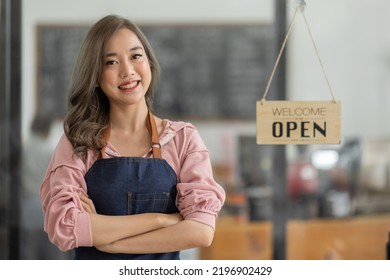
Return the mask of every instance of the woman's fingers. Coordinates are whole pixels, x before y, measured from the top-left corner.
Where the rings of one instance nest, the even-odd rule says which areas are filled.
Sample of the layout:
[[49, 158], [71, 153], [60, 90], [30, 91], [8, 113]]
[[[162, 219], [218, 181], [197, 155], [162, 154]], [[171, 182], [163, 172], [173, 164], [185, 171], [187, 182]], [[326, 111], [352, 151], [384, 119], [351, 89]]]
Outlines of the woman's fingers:
[[93, 214], [97, 214], [95, 207], [92, 200], [85, 195], [83, 194], [79, 194], [80, 199], [82, 203], [83, 209], [87, 212]]

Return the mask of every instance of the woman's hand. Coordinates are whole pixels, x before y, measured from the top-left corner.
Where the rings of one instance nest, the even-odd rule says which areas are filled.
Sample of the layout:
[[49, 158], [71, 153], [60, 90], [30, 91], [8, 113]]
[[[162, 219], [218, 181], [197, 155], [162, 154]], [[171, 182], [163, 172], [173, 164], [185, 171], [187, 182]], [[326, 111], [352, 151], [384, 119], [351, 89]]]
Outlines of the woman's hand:
[[80, 193], [79, 196], [82, 203], [83, 208], [87, 213], [92, 214], [97, 214], [93, 201], [84, 194]]

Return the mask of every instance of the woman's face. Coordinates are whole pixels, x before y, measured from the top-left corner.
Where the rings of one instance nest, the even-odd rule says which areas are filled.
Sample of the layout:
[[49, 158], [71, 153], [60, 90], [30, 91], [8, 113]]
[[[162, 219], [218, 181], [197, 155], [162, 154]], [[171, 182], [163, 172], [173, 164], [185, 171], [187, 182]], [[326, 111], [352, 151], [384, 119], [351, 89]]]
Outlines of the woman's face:
[[123, 28], [115, 32], [108, 42], [103, 55], [103, 65], [99, 85], [109, 100], [111, 106], [125, 106], [138, 104], [142, 101], [150, 85], [152, 76], [148, 58], [141, 42], [134, 32], [128, 29]]

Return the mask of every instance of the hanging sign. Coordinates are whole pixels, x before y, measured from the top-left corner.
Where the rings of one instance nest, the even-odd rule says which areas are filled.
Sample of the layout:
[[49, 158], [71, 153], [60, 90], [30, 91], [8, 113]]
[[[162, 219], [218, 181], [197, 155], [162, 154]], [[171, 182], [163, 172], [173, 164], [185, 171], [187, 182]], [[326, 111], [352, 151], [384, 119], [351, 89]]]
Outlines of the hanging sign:
[[263, 101], [257, 101], [257, 144], [339, 144], [341, 141], [341, 126], [340, 122], [341, 108], [340, 102], [328, 101]]
[[[256, 103], [257, 117], [257, 144], [341, 144], [341, 127], [340, 123], [341, 109], [341, 104], [335, 98], [318, 51], [304, 13], [305, 1], [301, 1], [300, 5], [296, 9], [273, 69], [262, 99]], [[308, 30], [322, 70], [327, 82], [332, 97], [332, 101], [266, 101], [266, 97], [277, 66], [286, 44], [298, 11], [302, 12]]]

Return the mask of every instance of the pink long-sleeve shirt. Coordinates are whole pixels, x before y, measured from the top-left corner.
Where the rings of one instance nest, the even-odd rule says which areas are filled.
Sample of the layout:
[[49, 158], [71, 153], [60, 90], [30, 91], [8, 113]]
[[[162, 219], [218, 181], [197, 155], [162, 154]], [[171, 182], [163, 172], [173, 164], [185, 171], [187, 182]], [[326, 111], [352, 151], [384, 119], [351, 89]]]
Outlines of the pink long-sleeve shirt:
[[[75, 155], [71, 144], [65, 135], [62, 135], [53, 154], [41, 186], [41, 197], [44, 213], [44, 229], [47, 233], [51, 242], [58, 246], [61, 250], [66, 251], [81, 246], [92, 246], [92, 234], [89, 214], [83, 210], [78, 193], [87, 193], [87, 187], [84, 177], [86, 173], [97, 159], [97, 153], [89, 150], [84, 161]], [[185, 122], [175, 122], [164, 119], [164, 130], [160, 137], [163, 157], [176, 172], [178, 180], [176, 204], [183, 218], [200, 222], [215, 228], [215, 220], [225, 200], [225, 191], [214, 179], [209, 154], [197, 130], [192, 124]], [[120, 155], [112, 145], [108, 144], [102, 158], [120, 157]], [[143, 157], [152, 158], [151, 150]]]

